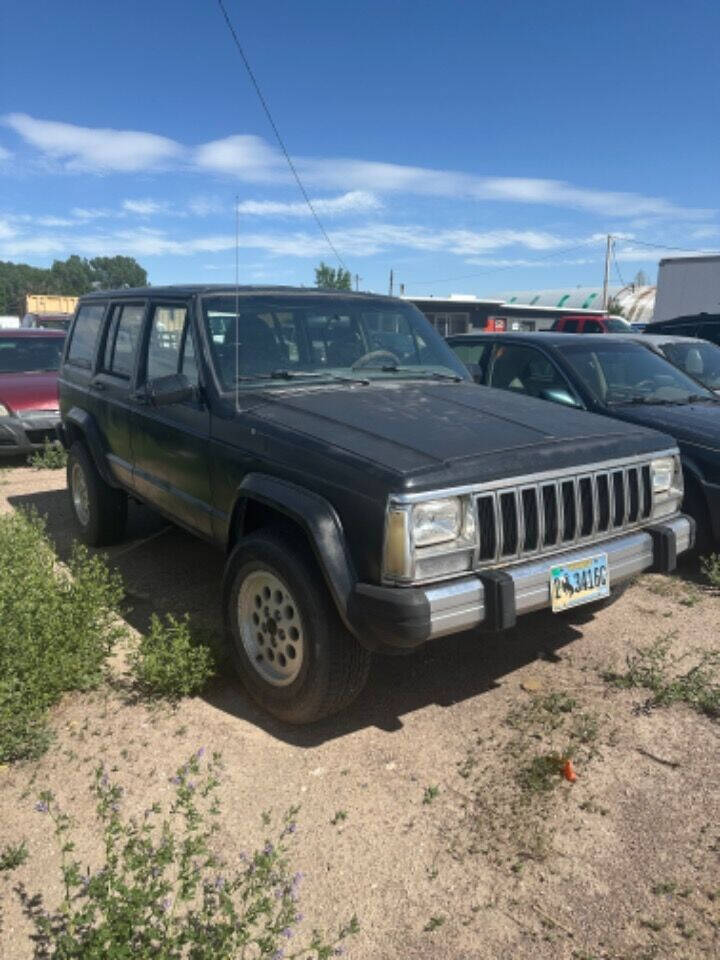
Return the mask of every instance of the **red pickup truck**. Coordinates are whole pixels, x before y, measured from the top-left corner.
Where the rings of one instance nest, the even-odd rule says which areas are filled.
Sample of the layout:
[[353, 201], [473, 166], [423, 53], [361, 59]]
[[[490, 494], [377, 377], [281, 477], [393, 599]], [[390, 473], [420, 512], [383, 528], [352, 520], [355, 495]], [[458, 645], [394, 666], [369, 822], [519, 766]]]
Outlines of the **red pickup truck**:
[[551, 328], [553, 332], [578, 333], [629, 333], [633, 331], [629, 322], [620, 317], [599, 315], [600, 316], [568, 315], [555, 320]]

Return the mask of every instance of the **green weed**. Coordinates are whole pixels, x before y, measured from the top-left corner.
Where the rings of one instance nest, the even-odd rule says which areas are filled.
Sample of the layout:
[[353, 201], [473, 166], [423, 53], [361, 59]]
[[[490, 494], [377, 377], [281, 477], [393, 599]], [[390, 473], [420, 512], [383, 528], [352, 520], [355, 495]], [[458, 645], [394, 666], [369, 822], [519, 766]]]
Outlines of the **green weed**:
[[[274, 838], [250, 855], [240, 854], [241, 868], [230, 870], [217, 853], [220, 807], [216, 792], [219, 782], [219, 756], [204, 764], [201, 749], [173, 776], [174, 798], [166, 811], [157, 803], [148, 806], [141, 816], [125, 818], [121, 812], [122, 788], [111, 783], [101, 767], [96, 770], [92, 789], [96, 800], [96, 827], [103, 854], [100, 865], [86, 866], [74, 857], [72, 819], [58, 807], [51, 793], [43, 792], [35, 809], [51, 818], [61, 854], [62, 899], [53, 910], [37, 909], [42, 897], [18, 891], [32, 922], [37, 955], [79, 960], [116, 960], [132, 957], [165, 960], [233, 960], [247, 955], [260, 960], [280, 960], [296, 933], [295, 927], [301, 919], [298, 904], [301, 874], [290, 875], [288, 842], [296, 829], [296, 807], [286, 815]], [[325, 960], [342, 951], [339, 943], [360, 930], [355, 916], [332, 937], [314, 931], [309, 943], [291, 953], [309, 960]]]
[[720, 555], [714, 553], [701, 559], [701, 571], [713, 588], [720, 589]]
[[75, 546], [66, 571], [57, 570], [55, 555], [46, 536], [43, 522], [34, 515], [10, 513], [0, 516], [0, 677], [0, 763], [38, 755], [46, 748], [50, 737], [47, 722], [47, 710], [67, 691], [92, 689], [101, 682], [105, 660], [122, 631], [114, 614], [121, 601], [122, 589], [119, 577], [109, 571], [101, 557], [90, 555], [84, 547]]
[[35, 451], [29, 456], [27, 461], [28, 465], [37, 470], [46, 469], [64, 469], [67, 464], [67, 452], [59, 441], [51, 441], [45, 438], [43, 448]]
[[423, 928], [423, 932], [431, 932], [435, 930], [441, 926], [445, 923], [445, 916], [431, 916], [430, 918]]
[[149, 633], [142, 637], [136, 649], [131, 652], [130, 659], [132, 672], [139, 689], [145, 695], [173, 700], [199, 693], [216, 673], [216, 665], [213, 653], [208, 647], [197, 642], [191, 635], [188, 617], [179, 620], [168, 614], [165, 622], [153, 614]]
[[440, 792], [439, 786], [435, 785], [431, 785], [426, 787], [424, 791], [422, 800], [423, 804], [428, 805], [432, 803], [438, 796]]
[[601, 674], [606, 681], [620, 688], [644, 688], [652, 692], [647, 704], [652, 707], [668, 706], [675, 703], [684, 703], [701, 713], [714, 718], [720, 717], [720, 650], [702, 652], [694, 665], [684, 672], [678, 672], [677, 667], [683, 657], [673, 658], [669, 652], [676, 635], [674, 631], [659, 638], [648, 646], [627, 657], [626, 662], [627, 670], [623, 673], [606, 670]]
[[22, 865], [27, 859], [29, 854], [25, 840], [16, 845], [8, 844], [0, 851], [0, 872], [10, 871]]

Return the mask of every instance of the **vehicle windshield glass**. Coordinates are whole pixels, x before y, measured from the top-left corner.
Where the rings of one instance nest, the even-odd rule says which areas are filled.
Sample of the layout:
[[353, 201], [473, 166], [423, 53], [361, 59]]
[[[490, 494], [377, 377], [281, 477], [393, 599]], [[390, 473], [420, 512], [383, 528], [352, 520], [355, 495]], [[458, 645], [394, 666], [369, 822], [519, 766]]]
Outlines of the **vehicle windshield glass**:
[[412, 305], [358, 298], [299, 296], [269, 297], [240, 295], [237, 316], [235, 294], [203, 297], [203, 319], [217, 376], [225, 392], [260, 382], [287, 386], [289, 380], [331, 381], [341, 377], [357, 380], [415, 378], [468, 379], [468, 373], [421, 313]]
[[703, 341], [693, 342], [669, 342], [661, 345], [661, 349], [671, 362], [708, 387], [715, 390], [720, 389], [720, 347]]
[[628, 333], [632, 332], [632, 327], [630, 323], [622, 318], [610, 317], [607, 321], [607, 331], [613, 333]]
[[686, 375], [662, 357], [641, 344], [593, 340], [591, 344], [574, 344], [563, 348], [562, 355], [597, 401], [608, 406], [636, 403], [688, 403], [691, 399], [718, 400], [714, 394]]
[[33, 336], [31, 337], [0, 337], [0, 373], [14, 373], [48, 371], [55, 371], [59, 369], [60, 357], [65, 339], [61, 337], [51, 337]]

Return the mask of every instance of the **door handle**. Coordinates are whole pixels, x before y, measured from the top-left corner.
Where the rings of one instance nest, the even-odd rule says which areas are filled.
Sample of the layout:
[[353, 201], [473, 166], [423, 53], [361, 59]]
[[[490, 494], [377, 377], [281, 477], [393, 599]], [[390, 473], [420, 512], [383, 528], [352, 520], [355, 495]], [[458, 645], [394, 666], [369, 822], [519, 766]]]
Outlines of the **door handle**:
[[97, 379], [90, 382], [90, 386], [99, 391], [105, 391], [106, 387], [105, 383]]

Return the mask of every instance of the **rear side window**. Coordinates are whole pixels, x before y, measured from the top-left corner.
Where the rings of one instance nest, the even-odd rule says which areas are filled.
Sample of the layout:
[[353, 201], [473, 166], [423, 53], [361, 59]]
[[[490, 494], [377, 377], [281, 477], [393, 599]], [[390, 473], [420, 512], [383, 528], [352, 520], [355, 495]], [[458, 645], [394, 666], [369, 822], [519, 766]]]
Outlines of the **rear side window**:
[[140, 337], [145, 310], [144, 304], [126, 304], [115, 306], [106, 341], [103, 368], [107, 372], [129, 380], [132, 375]]
[[73, 329], [67, 355], [67, 361], [87, 368], [91, 367], [98, 335], [105, 310], [105, 304], [87, 304], [80, 307]]
[[490, 342], [481, 344], [457, 343], [451, 343], [450, 345], [461, 361], [467, 365], [478, 366], [482, 364], [489, 347], [492, 346]]
[[585, 320], [584, 331], [586, 333], [603, 333], [603, 327], [599, 321], [595, 320]]

